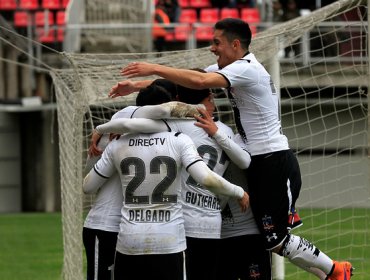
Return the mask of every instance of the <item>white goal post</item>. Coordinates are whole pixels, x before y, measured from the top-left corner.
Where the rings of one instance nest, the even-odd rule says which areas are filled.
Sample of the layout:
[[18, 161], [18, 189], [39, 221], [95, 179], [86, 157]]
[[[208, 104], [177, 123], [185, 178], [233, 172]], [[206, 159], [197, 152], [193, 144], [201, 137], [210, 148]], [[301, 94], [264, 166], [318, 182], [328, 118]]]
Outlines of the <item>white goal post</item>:
[[[297, 207], [302, 210], [304, 225], [299, 234], [318, 244], [322, 250], [335, 259], [350, 259], [356, 268], [356, 280], [370, 279], [368, 254], [370, 250], [368, 217], [369, 211], [368, 116], [369, 63], [368, 58], [368, 3], [364, 0], [341, 0], [308, 14], [290, 21], [278, 24], [256, 34], [252, 41], [251, 50], [256, 56], [274, 75], [275, 82], [279, 85], [281, 96], [281, 114], [284, 133], [288, 136], [291, 148], [296, 152], [301, 166], [303, 185]], [[123, 107], [134, 103], [135, 95], [109, 100], [107, 93], [114, 84], [123, 79], [119, 74], [120, 68], [130, 62], [144, 60], [184, 68], [202, 68], [216, 62], [208, 47], [189, 50], [160, 53], [117, 53], [113, 54], [62, 53], [69, 67], [50, 71], [56, 90], [58, 112], [64, 253], [63, 279], [84, 279], [84, 254], [82, 240], [82, 229], [84, 216], [93, 198], [82, 194], [83, 172], [92, 129], [97, 125], [110, 119], [112, 114]], [[233, 127], [233, 119], [228, 101], [221, 93], [216, 99], [221, 119]], [[281, 277], [288, 279], [305, 279], [306, 272], [287, 266]]]

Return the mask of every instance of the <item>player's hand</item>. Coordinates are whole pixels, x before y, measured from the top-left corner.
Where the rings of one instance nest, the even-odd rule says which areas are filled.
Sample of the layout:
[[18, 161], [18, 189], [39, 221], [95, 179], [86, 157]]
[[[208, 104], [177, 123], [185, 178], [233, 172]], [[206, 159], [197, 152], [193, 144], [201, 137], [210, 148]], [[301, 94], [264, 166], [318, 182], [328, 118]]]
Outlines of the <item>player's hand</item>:
[[108, 94], [109, 97], [113, 98], [121, 96], [125, 96], [130, 94], [136, 91], [136, 89], [133, 81], [129, 80], [125, 80], [119, 82], [111, 88], [110, 92]]
[[101, 155], [103, 151], [97, 147], [97, 146], [102, 135], [101, 135], [95, 131], [94, 131], [91, 138], [91, 142], [88, 151], [88, 155], [91, 157], [99, 156]]
[[197, 108], [198, 112], [202, 115], [200, 116], [194, 115], [194, 118], [198, 121], [194, 124], [197, 126], [203, 128], [208, 135], [212, 137], [216, 132], [217, 132], [218, 128], [216, 124], [213, 120], [213, 118], [209, 112], [204, 109], [200, 108]]
[[122, 68], [120, 72], [122, 76], [124, 76], [128, 78], [149, 76], [154, 74], [153, 71], [155, 64], [152, 64], [144, 62], [133, 62]]
[[121, 134], [111, 133], [109, 135], [109, 139], [110, 141], [114, 140], [118, 140], [121, 136]]
[[249, 202], [249, 196], [245, 191], [243, 197], [244, 198], [238, 199], [239, 206], [240, 205], [242, 213], [243, 212], [245, 212], [250, 205]]

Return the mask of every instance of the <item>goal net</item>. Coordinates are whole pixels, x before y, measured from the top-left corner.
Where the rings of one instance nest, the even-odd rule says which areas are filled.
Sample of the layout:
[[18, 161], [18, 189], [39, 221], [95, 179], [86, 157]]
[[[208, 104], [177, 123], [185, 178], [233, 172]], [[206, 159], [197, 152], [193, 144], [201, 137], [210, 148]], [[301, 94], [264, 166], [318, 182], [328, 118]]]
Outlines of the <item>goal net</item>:
[[[368, 9], [366, 0], [339, 0], [332, 4], [287, 22], [276, 24], [257, 33], [252, 41], [251, 50], [270, 72], [280, 91], [281, 101], [281, 114], [283, 130], [288, 137], [290, 145], [297, 155], [301, 168], [303, 184], [297, 207], [305, 225], [298, 229], [299, 235], [312, 241], [333, 259], [351, 261], [356, 269], [356, 279], [370, 279], [369, 191], [368, 128], [368, 87], [369, 83], [368, 40]], [[58, 113], [64, 254], [63, 279], [84, 279], [84, 253], [82, 241], [82, 229], [85, 215], [95, 197], [82, 194], [85, 161], [93, 128], [97, 125], [108, 121], [114, 113], [124, 107], [135, 103], [136, 94], [112, 99], [108, 98], [107, 94], [112, 86], [124, 78], [119, 75], [121, 67], [133, 61], [145, 61], [183, 68], [204, 68], [217, 60], [207, 47], [188, 50], [156, 53], [59, 53], [64, 66], [59, 69], [48, 68], [55, 87]], [[229, 102], [222, 91], [217, 91], [216, 102], [220, 119], [234, 128], [232, 112]], [[315, 279], [306, 272], [286, 263], [282, 278], [287, 279]]]

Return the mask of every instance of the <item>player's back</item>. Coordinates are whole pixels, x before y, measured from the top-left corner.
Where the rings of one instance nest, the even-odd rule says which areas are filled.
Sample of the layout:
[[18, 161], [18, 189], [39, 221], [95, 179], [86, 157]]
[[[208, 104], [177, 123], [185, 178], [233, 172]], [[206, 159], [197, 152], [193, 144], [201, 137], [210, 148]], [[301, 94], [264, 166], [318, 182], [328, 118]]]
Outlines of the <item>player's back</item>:
[[[115, 232], [119, 232], [119, 225], [121, 218], [121, 210], [123, 198], [122, 197], [122, 190], [120, 186], [120, 179], [117, 173], [111, 177], [104, 184], [95, 194], [94, 202], [91, 207], [85, 219], [84, 223], [84, 227], [101, 230]], [[87, 160], [85, 169], [89, 171], [101, 156], [92, 157], [94, 156], [89, 156]], [[100, 140], [98, 144], [99, 149], [104, 150], [109, 143], [109, 135], [103, 135]]]
[[183, 166], [187, 166], [201, 159], [189, 137], [180, 133], [168, 132], [151, 134], [128, 134], [121, 136], [119, 140], [114, 141], [107, 147], [108, 151], [107, 156], [112, 157], [113, 163], [120, 173], [124, 202], [122, 209], [122, 217], [117, 245], [117, 250], [124, 254], [165, 254], [183, 251], [186, 247], [184, 225], [180, 200], [181, 191], [180, 172]]
[[[217, 195], [197, 184], [186, 171], [182, 171], [182, 178], [183, 188], [182, 195], [182, 199], [185, 223], [186, 235], [190, 237], [203, 238], [220, 238], [221, 222], [222, 222], [219, 201]], [[222, 149], [213, 138], [209, 137], [207, 133], [201, 128], [194, 125], [194, 120], [167, 120], [168, 124], [172, 130], [178, 130], [188, 135], [194, 142], [200, 155], [211, 170], [222, 176], [226, 169], [229, 163], [229, 159]], [[225, 133], [230, 137], [234, 136], [232, 130], [224, 124], [218, 121], [216, 123], [219, 129]]]

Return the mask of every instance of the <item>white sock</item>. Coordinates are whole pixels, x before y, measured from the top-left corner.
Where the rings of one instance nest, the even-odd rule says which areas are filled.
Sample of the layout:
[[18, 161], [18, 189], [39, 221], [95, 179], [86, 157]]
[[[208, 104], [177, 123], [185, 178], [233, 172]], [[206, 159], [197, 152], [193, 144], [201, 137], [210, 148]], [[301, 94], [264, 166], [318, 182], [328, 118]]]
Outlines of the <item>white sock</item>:
[[[326, 274], [321, 270], [318, 268], [313, 267], [309, 267], [301, 266], [301, 264], [297, 263], [293, 263], [293, 264], [310, 273], [316, 276], [321, 280], [326, 280], [327, 278], [327, 274]], [[290, 261], [289, 258], [288, 260]]]
[[322, 252], [315, 246], [304, 238], [290, 234], [289, 239], [286, 243], [283, 249], [282, 253], [284, 257], [288, 258], [289, 261], [298, 266], [320, 277], [316, 270], [313, 270], [313, 268], [317, 268], [327, 275], [329, 274], [333, 266], [333, 262], [327, 255]]

